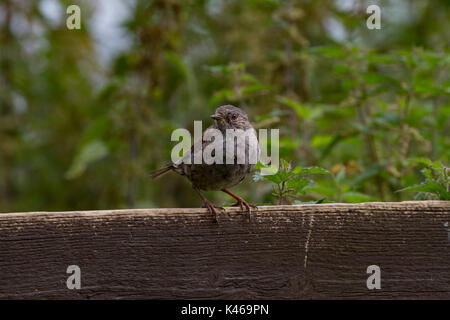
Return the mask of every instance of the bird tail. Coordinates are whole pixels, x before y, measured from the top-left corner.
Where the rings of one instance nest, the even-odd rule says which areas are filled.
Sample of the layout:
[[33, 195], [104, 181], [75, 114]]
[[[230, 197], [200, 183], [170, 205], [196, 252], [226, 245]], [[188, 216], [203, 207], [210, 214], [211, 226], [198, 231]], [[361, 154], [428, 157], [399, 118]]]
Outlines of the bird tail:
[[174, 169], [175, 168], [173, 164], [171, 163], [166, 165], [161, 168], [150, 173], [149, 175], [151, 179], [155, 179], [163, 175], [169, 171]]

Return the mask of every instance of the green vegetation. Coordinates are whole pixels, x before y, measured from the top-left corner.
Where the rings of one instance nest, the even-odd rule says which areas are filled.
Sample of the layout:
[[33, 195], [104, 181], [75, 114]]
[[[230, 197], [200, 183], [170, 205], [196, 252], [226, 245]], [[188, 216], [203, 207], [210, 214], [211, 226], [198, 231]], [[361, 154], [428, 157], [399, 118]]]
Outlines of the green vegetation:
[[[317, 167], [303, 168], [297, 165], [295, 168], [291, 168], [290, 164], [284, 160], [281, 160], [280, 168], [276, 173], [269, 175], [262, 175], [258, 170], [252, 179], [255, 181], [265, 180], [274, 184], [272, 195], [278, 199], [278, 204], [283, 204], [285, 200], [289, 200], [290, 198], [294, 198], [298, 195], [305, 195], [309, 189], [313, 182], [305, 176], [307, 175], [322, 174], [330, 174], [330, 172], [324, 169]], [[259, 162], [255, 167], [260, 170], [263, 167]], [[324, 202], [325, 198], [313, 202], [318, 203]]]
[[415, 185], [399, 190], [400, 191], [413, 191], [418, 192], [416, 196], [417, 200], [429, 199], [444, 200], [450, 200], [450, 168], [446, 168], [439, 162], [433, 162], [428, 159], [424, 158], [417, 159], [411, 159], [412, 162], [417, 162], [427, 166], [421, 171], [425, 177], [425, 181], [419, 184]]
[[[194, 120], [210, 121], [209, 116], [218, 105], [230, 103], [245, 109], [257, 128], [280, 128], [280, 157], [284, 159], [280, 173], [274, 176], [256, 176], [256, 183], [250, 177], [233, 191], [254, 203], [276, 203], [390, 201], [421, 199], [449, 199], [450, 134], [450, 50], [450, 13], [448, 1], [379, 1], [382, 11], [382, 30], [367, 30], [364, 1], [317, 0], [313, 1], [252, 0], [125, 1], [129, 15], [120, 25], [121, 37], [129, 43], [106, 60], [97, 48], [100, 43], [112, 43], [119, 39], [95, 35], [95, 22], [103, 8], [98, 1], [39, 0], [31, 1], [3, 0], [0, 4], [0, 211], [71, 210], [137, 207], [198, 206], [200, 201], [186, 179], [171, 173], [156, 181], [149, 181], [147, 173], [168, 162], [174, 142], [169, 141], [174, 128], [192, 129]], [[67, 30], [65, 8], [70, 4], [79, 4], [82, 11], [82, 30]], [[42, 7], [49, 2], [59, 6], [60, 20], [49, 19]], [[219, 193], [209, 193], [207, 197], [219, 204], [229, 200]]]

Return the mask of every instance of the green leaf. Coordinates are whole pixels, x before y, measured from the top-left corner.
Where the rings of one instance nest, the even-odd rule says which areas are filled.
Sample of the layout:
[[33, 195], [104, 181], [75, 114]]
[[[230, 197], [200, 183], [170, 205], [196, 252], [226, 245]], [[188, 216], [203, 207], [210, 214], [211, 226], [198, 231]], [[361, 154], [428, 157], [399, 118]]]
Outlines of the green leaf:
[[335, 136], [336, 135], [328, 134], [317, 134], [312, 138], [311, 142], [311, 146], [315, 148], [316, 148], [328, 145], [334, 140]]
[[441, 169], [442, 171], [444, 167], [442, 163], [438, 161], [435, 162], [434, 161], [432, 165], [431, 165], [433, 169], [439, 170], [440, 173]]
[[288, 170], [290, 169], [290, 165], [286, 160], [282, 159], [281, 160], [281, 164], [283, 169]]
[[346, 171], [345, 167], [343, 167], [336, 176], [336, 180], [338, 184], [341, 184], [343, 181], [346, 175]]
[[99, 140], [95, 140], [84, 146], [81, 150], [75, 157], [70, 168], [69, 169], [66, 174], [66, 178], [73, 179], [79, 176], [84, 173], [89, 164], [101, 159], [108, 154], [108, 150], [104, 143]]
[[263, 176], [265, 180], [272, 182], [276, 184], [280, 184], [281, 183], [289, 178], [295, 174], [293, 172], [283, 171], [281, 170], [276, 173], [277, 174], [271, 175], [267, 175]]
[[383, 75], [373, 72], [366, 72], [362, 74], [362, 78], [366, 84], [373, 84], [386, 83], [387, 81], [387, 77]]
[[250, 85], [243, 88], [242, 90], [242, 94], [247, 94], [257, 92], [268, 91], [272, 89], [272, 87], [267, 85], [261, 84], [253, 84], [255, 85]]
[[398, 192], [408, 191], [423, 192], [433, 193], [437, 194], [441, 193], [445, 193], [446, 191], [443, 185], [439, 184], [437, 181], [431, 180], [426, 180], [425, 182], [404, 188], [397, 191]]
[[433, 173], [432, 169], [428, 168], [424, 168], [421, 172], [423, 173], [426, 178], [431, 180], [435, 177], [433, 177]]
[[304, 188], [310, 184], [310, 180], [305, 178], [302, 178], [296, 177], [291, 179], [286, 182], [286, 187], [295, 191], [295, 193], [300, 194], [305, 194], [305, 192]]
[[415, 157], [417, 158], [412, 158], [408, 159], [408, 162], [411, 163], [420, 163], [428, 166], [432, 166], [433, 164], [433, 163], [430, 159], [421, 157]]
[[337, 47], [314, 47], [309, 50], [313, 53], [320, 54], [331, 58], [338, 59], [343, 59], [347, 56], [347, 52], [345, 51], [344, 47], [339, 47], [335, 46]]
[[241, 75], [241, 79], [251, 83], [258, 83], [258, 81], [253, 75], [246, 73], [244, 73]]
[[300, 119], [306, 119], [310, 117], [311, 111], [308, 107], [294, 100], [285, 97], [279, 96], [277, 96], [277, 101], [295, 110], [297, 114]]
[[93, 121], [85, 132], [82, 139], [79, 145], [83, 145], [88, 143], [94, 140], [98, 140], [103, 138], [107, 136], [108, 132], [112, 126], [111, 120], [106, 116], [102, 116]]
[[254, 169], [258, 169], [256, 170], [262, 169], [267, 167], [265, 166], [264, 166], [259, 160], [254, 167]]
[[354, 72], [354, 69], [349, 66], [350, 65], [344, 64], [339, 64], [334, 67], [334, 73], [337, 75], [342, 75]]

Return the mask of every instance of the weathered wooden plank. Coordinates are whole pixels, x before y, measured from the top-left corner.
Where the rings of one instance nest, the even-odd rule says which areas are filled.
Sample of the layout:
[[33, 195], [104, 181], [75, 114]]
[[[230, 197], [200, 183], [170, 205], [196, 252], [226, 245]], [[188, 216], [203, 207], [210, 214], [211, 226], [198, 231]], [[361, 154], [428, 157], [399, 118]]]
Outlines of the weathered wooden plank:
[[[0, 213], [0, 299], [30, 298], [34, 299], [51, 298], [57, 299], [136, 298], [244, 299], [381, 298], [427, 298], [450, 299], [450, 201], [423, 201], [419, 202], [274, 206], [261, 207], [254, 214], [251, 222], [235, 208], [229, 208], [220, 215], [219, 224], [213, 224], [206, 209], [159, 209], [62, 212]], [[368, 276], [366, 270], [369, 265], [378, 265], [381, 269], [381, 290], [367, 290], [366, 283]], [[66, 286], [68, 265], [78, 265], [81, 269], [81, 290], [69, 290]]]

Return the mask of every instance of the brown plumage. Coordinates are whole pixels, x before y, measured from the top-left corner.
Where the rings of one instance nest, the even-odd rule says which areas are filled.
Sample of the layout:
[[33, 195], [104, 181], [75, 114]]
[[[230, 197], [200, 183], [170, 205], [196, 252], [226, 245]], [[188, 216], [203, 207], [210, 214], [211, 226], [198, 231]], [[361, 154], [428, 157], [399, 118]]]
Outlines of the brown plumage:
[[[191, 148], [191, 152], [175, 163], [170, 163], [155, 171], [150, 174], [150, 178], [156, 178], [170, 171], [174, 171], [187, 177], [191, 182], [194, 189], [200, 196], [204, 202], [204, 206], [214, 215], [214, 221], [217, 221], [217, 208], [224, 209], [213, 204], [202, 194], [200, 190], [213, 190], [222, 191], [228, 194], [237, 200], [235, 206], [239, 206], [243, 210], [246, 208], [251, 215], [251, 207], [257, 208], [249, 204], [241, 198], [231, 193], [228, 189], [242, 182], [255, 166], [250, 161], [250, 153], [255, 152], [257, 157], [259, 152], [257, 144], [256, 135], [249, 121], [246, 113], [238, 108], [230, 105], [226, 105], [217, 108], [215, 114], [210, 117], [214, 119], [213, 125], [206, 129], [202, 135], [202, 150], [215, 141], [205, 140], [204, 136], [206, 131], [211, 128], [218, 129], [222, 133], [223, 141], [223, 164], [206, 164], [204, 161], [200, 164], [194, 164], [194, 144]], [[227, 145], [226, 132], [227, 129], [233, 129], [250, 130], [250, 136], [244, 142], [236, 139], [227, 142], [234, 144], [234, 162], [226, 165], [226, 143]], [[237, 152], [245, 152], [245, 163], [239, 164], [237, 160]], [[184, 163], [187, 157], [191, 157], [191, 164]], [[249, 139], [255, 139], [256, 143], [250, 143]], [[193, 143], [201, 143], [199, 141]]]

